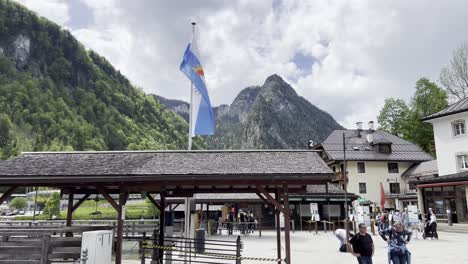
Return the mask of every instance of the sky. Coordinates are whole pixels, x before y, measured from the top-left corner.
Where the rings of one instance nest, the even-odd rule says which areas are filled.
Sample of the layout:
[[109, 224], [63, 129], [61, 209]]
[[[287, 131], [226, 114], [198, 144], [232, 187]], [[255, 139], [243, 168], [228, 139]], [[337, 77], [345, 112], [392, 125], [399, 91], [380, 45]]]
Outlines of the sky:
[[301, 95], [320, 108], [332, 114], [339, 123], [351, 129], [357, 121], [367, 122], [376, 118], [386, 98], [395, 97], [409, 101], [414, 91], [415, 82], [423, 76], [437, 82], [442, 68], [449, 63], [453, 50], [468, 40], [468, 1], [462, 0], [433, 1], [417, 0], [314, 0], [306, 1], [284, 0], [192, 0], [170, 1], [136, 0], [16, 0], [29, 8], [68, 29], [86, 48], [94, 50], [105, 57], [135, 85], [147, 92], [174, 99], [188, 100], [190, 83], [178, 68], [185, 48], [192, 37], [191, 21], [197, 22], [197, 38], [206, 80], [211, 99], [213, 105], [230, 104], [243, 88], [254, 85], [262, 85], [267, 77], [275, 73], [281, 76]]

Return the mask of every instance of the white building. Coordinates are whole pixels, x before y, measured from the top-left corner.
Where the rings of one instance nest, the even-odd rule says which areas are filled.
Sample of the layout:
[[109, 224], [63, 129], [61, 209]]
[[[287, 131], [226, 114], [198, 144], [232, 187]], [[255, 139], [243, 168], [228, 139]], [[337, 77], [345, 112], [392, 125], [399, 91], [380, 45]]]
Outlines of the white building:
[[419, 178], [409, 181], [413, 184], [417, 185], [420, 203], [427, 212], [427, 208], [433, 208], [439, 218], [451, 219], [454, 222], [468, 222], [468, 132], [466, 126], [468, 122], [468, 98], [467, 98], [449, 106], [445, 109], [429, 116], [423, 120], [433, 125], [437, 159], [438, 173], [439, 177], [423, 178]]
[[438, 162], [438, 167], [439, 175], [442, 176], [464, 171], [468, 171], [468, 132], [466, 128], [468, 121], [468, 98], [426, 118], [425, 121], [430, 123], [433, 125], [436, 150], [436, 154]]
[[374, 130], [373, 122], [369, 122], [369, 129], [362, 129], [362, 123], [358, 122], [357, 129], [351, 130], [335, 130], [322, 142], [314, 146], [314, 149], [322, 150], [321, 156], [333, 170], [336, 174], [338, 184], [344, 185], [343, 163], [344, 159], [343, 150], [343, 135], [344, 133], [346, 144], [346, 154], [348, 177], [348, 192], [355, 193], [361, 197], [354, 205], [367, 205], [371, 206], [371, 211], [380, 208], [381, 194], [381, 184], [387, 197], [385, 205], [385, 209], [401, 209], [410, 204], [417, 205], [417, 199], [416, 190], [410, 187], [407, 181], [408, 177], [402, 177], [402, 174], [414, 165], [422, 162], [432, 160], [431, 156], [422, 150], [416, 145], [384, 131]]

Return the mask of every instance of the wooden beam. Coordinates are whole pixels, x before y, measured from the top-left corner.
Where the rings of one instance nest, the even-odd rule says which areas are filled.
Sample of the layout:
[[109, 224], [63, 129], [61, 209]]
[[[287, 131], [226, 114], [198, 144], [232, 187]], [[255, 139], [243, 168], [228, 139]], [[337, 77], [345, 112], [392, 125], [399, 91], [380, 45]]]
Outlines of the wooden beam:
[[69, 191], [68, 198], [67, 214], [66, 225], [67, 227], [71, 227], [72, 223], [73, 204], [74, 200], [74, 193]]
[[[281, 211], [277, 210], [275, 212], [275, 220], [277, 244], [277, 259], [281, 259], [281, 240], [280, 217], [280, 212]], [[278, 203], [280, 202], [280, 198], [279, 191], [278, 188], [275, 192], [275, 198]], [[291, 263], [286, 263], [289, 264]]]
[[176, 205], [172, 208], [170, 210], [171, 212], [175, 211], [175, 209], [182, 203], [176, 203]]
[[[269, 202], [276, 207], [276, 209], [283, 213], [283, 214], [285, 213], [284, 209], [279, 202], [272, 197], [264, 188], [260, 186], [256, 186], [257, 190], [264, 195]], [[277, 198], [279, 199], [279, 192]]]
[[[122, 262], [122, 252], [123, 232], [123, 228], [125, 216], [125, 212], [123, 208], [125, 205], [128, 197], [128, 193], [123, 190], [125, 188], [121, 188], [121, 192], [119, 196], [119, 203], [117, 207], [118, 216], [117, 223], [117, 234], [115, 252], [115, 263], [117, 264], [121, 264]], [[113, 200], [109, 195], [109, 199], [110, 197], [113, 202]]]
[[75, 203], [72, 208], [72, 212], [73, 212], [78, 208], [79, 208], [80, 205], [88, 199], [91, 194], [88, 193], [86, 194]]
[[162, 210], [162, 208], [160, 204], [152, 197], [150, 193], [146, 193], [146, 196], [155, 207], [161, 212]]
[[283, 184], [283, 203], [285, 211], [284, 215], [285, 229], [285, 259], [287, 264], [291, 263], [291, 257], [290, 238], [290, 231], [291, 225], [290, 220], [289, 199], [288, 188], [287, 184]]
[[276, 209], [275, 206], [264, 197], [263, 196], [259, 191], [256, 191], [257, 196], [266, 204], [276, 213]]
[[116, 211], [119, 211], [119, 206], [114, 200], [108, 193], [108, 192], [104, 187], [100, 185], [96, 185], [96, 188], [101, 195], [109, 202]]
[[19, 186], [17, 185], [13, 185], [15, 186], [12, 186], [5, 192], [3, 194], [0, 198], [0, 205], [8, 199]]

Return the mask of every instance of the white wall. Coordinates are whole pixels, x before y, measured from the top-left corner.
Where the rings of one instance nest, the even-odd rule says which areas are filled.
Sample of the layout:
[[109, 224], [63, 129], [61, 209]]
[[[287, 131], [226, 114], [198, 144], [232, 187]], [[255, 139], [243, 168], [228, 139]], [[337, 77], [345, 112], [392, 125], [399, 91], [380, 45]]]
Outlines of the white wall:
[[[357, 165], [357, 161], [347, 161], [349, 179], [348, 186], [348, 191], [356, 194], [379, 205], [380, 205], [380, 183], [383, 183], [384, 190], [387, 194], [390, 193], [390, 182], [395, 183], [396, 182], [400, 183], [400, 193], [402, 194], [412, 192], [416, 193], [416, 191], [410, 191], [407, 183], [405, 179], [402, 179], [401, 174], [409, 168], [414, 163], [408, 162], [397, 162], [399, 165], [399, 173], [388, 173], [388, 162], [376, 161], [365, 161], [365, 173], [358, 173]], [[359, 194], [359, 182], [365, 182], [366, 184], [367, 194]], [[336, 171], [339, 171], [339, 165], [334, 165], [337, 167]], [[389, 206], [388, 199], [387, 200], [386, 206]]]
[[436, 149], [436, 153], [439, 173], [440, 176], [459, 172], [456, 157], [457, 154], [468, 153], [468, 137], [467, 135], [468, 131], [466, 131], [465, 135], [455, 137], [453, 132], [452, 123], [457, 120], [465, 120], [465, 128], [468, 124], [468, 112], [466, 112], [457, 114], [428, 121], [433, 124]]

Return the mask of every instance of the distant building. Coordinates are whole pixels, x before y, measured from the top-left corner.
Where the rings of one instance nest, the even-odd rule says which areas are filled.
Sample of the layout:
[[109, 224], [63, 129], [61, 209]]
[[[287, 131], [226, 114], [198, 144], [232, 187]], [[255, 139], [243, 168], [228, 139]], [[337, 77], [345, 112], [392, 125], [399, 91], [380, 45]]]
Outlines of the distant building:
[[468, 98], [467, 98], [449, 106], [441, 111], [424, 118], [423, 121], [433, 124], [437, 159], [438, 173], [438, 177], [425, 178], [421, 177], [410, 180], [411, 184], [416, 185], [418, 189], [418, 196], [422, 207], [427, 213], [427, 208], [433, 208], [440, 219], [448, 219], [449, 216], [453, 222], [468, 222], [468, 132], [466, 127], [468, 120]]
[[419, 163], [432, 160], [432, 157], [416, 145], [403, 139], [384, 131], [374, 130], [374, 122], [370, 121], [368, 129], [362, 129], [362, 123], [358, 121], [356, 130], [335, 130], [322, 142], [312, 148], [322, 150], [321, 156], [336, 174], [336, 182], [343, 187], [345, 181], [343, 163], [343, 133], [345, 134], [346, 146], [346, 154], [348, 177], [348, 191], [361, 197], [353, 205], [369, 205], [372, 211], [380, 207], [381, 191], [380, 183], [382, 183], [386, 196], [385, 209], [402, 209], [406, 206], [412, 204], [417, 205], [417, 191], [408, 184], [408, 177], [401, 177], [408, 169]]

